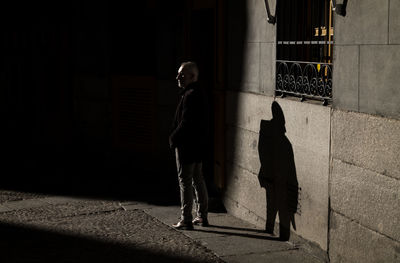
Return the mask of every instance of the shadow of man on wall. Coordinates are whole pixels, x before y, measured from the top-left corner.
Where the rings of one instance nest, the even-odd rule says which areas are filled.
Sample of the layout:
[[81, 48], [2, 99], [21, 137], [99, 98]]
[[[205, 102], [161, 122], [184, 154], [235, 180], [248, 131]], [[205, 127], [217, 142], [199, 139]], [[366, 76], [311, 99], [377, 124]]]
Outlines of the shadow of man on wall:
[[296, 213], [298, 201], [298, 184], [292, 146], [285, 134], [286, 131], [284, 114], [279, 104], [275, 100], [271, 107], [273, 119], [269, 120], [261, 120], [260, 124], [260, 128], [258, 146], [259, 155], [261, 166], [258, 177], [260, 186], [266, 189], [267, 211], [267, 218], [265, 231], [270, 234], [274, 233], [275, 220], [278, 212], [279, 214], [279, 240], [285, 241], [289, 240], [290, 234], [290, 223], [296, 231], [294, 214]]

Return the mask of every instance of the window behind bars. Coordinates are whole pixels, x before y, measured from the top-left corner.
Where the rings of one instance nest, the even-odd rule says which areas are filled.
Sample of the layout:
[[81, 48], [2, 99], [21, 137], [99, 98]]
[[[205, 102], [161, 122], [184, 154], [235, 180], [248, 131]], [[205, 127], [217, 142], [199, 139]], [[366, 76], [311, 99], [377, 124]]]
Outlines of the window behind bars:
[[333, 67], [332, 62], [333, 40], [333, 16], [331, 0], [279, 0], [277, 3], [277, 51], [276, 74], [276, 94], [283, 96], [288, 95], [301, 97], [303, 99], [313, 99], [322, 100], [326, 106], [332, 99], [332, 73]]

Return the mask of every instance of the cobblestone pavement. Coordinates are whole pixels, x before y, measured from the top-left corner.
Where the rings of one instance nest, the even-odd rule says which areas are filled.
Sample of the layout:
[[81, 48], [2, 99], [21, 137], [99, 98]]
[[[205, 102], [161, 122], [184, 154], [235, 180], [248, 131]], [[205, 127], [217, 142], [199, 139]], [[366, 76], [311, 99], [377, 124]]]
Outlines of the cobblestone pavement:
[[29, 193], [16, 191], [8, 190], [0, 190], [0, 204], [1, 204], [12, 201], [17, 201], [45, 197], [45, 195], [41, 194], [33, 193]]
[[125, 210], [115, 201], [86, 200], [54, 198], [9, 191], [0, 191], [0, 199], [2, 203], [0, 207], [0, 262], [125, 262], [224, 262], [211, 251], [199, 243], [159, 221], [142, 210]]

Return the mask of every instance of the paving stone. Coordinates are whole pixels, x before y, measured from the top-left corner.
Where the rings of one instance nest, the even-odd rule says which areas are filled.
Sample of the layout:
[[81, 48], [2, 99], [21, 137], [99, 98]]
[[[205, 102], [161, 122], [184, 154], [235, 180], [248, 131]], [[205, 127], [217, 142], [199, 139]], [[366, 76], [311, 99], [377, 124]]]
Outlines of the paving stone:
[[180, 210], [178, 206], [158, 206], [156, 207], [152, 207], [151, 209], [147, 209], [145, 210], [148, 214], [157, 218], [165, 224], [167, 225], [171, 225], [175, 223], [179, 220], [180, 214]]
[[283, 263], [292, 262], [298, 262], [317, 263], [326, 262], [307, 254], [297, 250], [291, 250], [289, 251], [281, 251], [269, 253], [253, 254], [244, 255], [240, 256], [230, 256], [222, 257], [223, 260], [229, 263], [242, 263], [265, 262]]
[[16, 210], [27, 209], [31, 208], [40, 207], [46, 205], [46, 203], [39, 199], [30, 199], [32, 200], [27, 200], [11, 202], [8, 202], [4, 204], [3, 205], [11, 210]]
[[[187, 237], [180, 232], [169, 227], [153, 217], [140, 210], [125, 211], [121, 209], [104, 211], [104, 208], [115, 208], [115, 202], [90, 202], [84, 201], [76, 204], [49, 205], [45, 207], [26, 209], [3, 214], [0, 220], [0, 230], [2, 234], [0, 240], [1, 262], [150, 262], [223, 262], [214, 253], [195, 241]], [[75, 209], [76, 213], [71, 214]]]
[[42, 198], [46, 196], [47, 195], [42, 194], [25, 192], [10, 190], [0, 190], [0, 204], [1, 204], [13, 201], [19, 201], [23, 200], [32, 199]]
[[[291, 242], [280, 242], [273, 237], [261, 231], [253, 225], [225, 213], [209, 213], [210, 227], [195, 226], [195, 231], [178, 231], [169, 226], [176, 222], [180, 213], [179, 206], [159, 206], [147, 204], [143, 202], [129, 201], [124, 202], [82, 199], [65, 197], [49, 197], [36, 200], [36, 202], [16, 201], [13, 210], [0, 213], [0, 252], [0, 262], [223, 262], [221, 255], [228, 262], [264, 262], [268, 259], [273, 262], [279, 258], [287, 260], [281, 262], [309, 262], [318, 262], [304, 256], [309, 249], [301, 241]], [[0, 209], [4, 208], [8, 208], [3, 204]], [[281, 252], [283, 256], [276, 256]]]
[[0, 205], [0, 213], [7, 212], [9, 212], [13, 210], [13, 209], [8, 207], [4, 205]]
[[152, 207], [153, 206], [145, 203], [128, 204], [120, 203], [121, 207], [125, 210], [132, 210], [143, 209], [141, 210], [145, 209], [148, 209]]
[[64, 196], [66, 197], [61, 196], [57, 196], [53, 197], [46, 197], [41, 200], [49, 204], [59, 204], [75, 202], [80, 202], [83, 200], [85, 200], [90, 201], [91, 199], [76, 198], [72, 197]]
[[20, 222], [18, 223], [31, 222], [45, 221], [51, 218], [56, 218], [73, 217], [79, 215], [84, 215], [106, 211], [112, 211], [120, 209], [117, 202], [101, 201], [84, 201], [64, 204], [50, 205], [46, 204], [45, 202], [36, 200], [38, 202], [25, 202], [22, 209], [20, 205], [19, 209], [15, 209], [11, 211], [2, 213], [0, 215], [0, 222], [14, 222], [12, 223]]
[[236, 256], [243, 255], [251, 253], [264, 253], [274, 251], [278, 251], [296, 249], [294, 245], [288, 242], [281, 242], [276, 240], [276, 238], [267, 235], [245, 234], [237, 233], [232, 235], [205, 239], [202, 240], [206, 246], [213, 249], [218, 256]]

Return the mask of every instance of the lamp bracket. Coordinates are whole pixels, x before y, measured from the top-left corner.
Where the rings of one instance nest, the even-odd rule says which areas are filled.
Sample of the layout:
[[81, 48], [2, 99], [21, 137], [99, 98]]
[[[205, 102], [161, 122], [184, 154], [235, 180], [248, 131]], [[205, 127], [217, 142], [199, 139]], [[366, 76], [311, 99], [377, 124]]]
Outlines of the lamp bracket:
[[336, 0], [333, 0], [331, 1], [333, 10], [334, 11], [339, 15], [344, 16], [346, 16], [346, 9], [348, 0], [343, 0], [343, 3], [341, 4], [336, 4]]
[[273, 26], [276, 22], [276, 17], [272, 15], [270, 9], [269, 5], [268, 0], [264, 0], [267, 13], [268, 18], [267, 19], [268, 23], [273, 24]]

